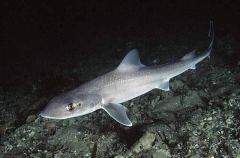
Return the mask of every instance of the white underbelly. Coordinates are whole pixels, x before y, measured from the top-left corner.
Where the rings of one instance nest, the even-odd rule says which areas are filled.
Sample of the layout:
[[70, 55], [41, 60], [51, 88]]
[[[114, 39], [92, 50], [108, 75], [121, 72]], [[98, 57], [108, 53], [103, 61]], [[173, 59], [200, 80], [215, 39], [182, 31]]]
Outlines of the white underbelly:
[[148, 92], [155, 88], [158, 84], [159, 83], [153, 82], [147, 82], [141, 81], [143, 82], [132, 82], [125, 85], [124, 84], [120, 85], [116, 85], [116, 93], [112, 98], [112, 103], [121, 103], [130, 100]]

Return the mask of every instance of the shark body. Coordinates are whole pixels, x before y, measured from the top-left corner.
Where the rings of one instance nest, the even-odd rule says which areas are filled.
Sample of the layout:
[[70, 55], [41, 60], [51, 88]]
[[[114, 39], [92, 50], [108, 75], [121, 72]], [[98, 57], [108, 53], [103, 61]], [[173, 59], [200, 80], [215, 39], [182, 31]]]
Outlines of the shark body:
[[127, 126], [133, 126], [126, 114], [126, 108], [120, 104], [143, 94], [155, 88], [167, 91], [169, 88], [169, 80], [174, 77], [184, 72], [189, 69], [195, 69], [195, 65], [210, 55], [214, 37], [213, 23], [210, 21], [210, 27], [209, 36], [212, 38], [209, 47], [205, 51], [200, 53], [196, 49], [189, 53], [179, 60], [171, 63], [157, 66], [147, 67], [140, 62], [138, 51], [135, 49], [129, 52], [115, 70], [96, 78], [70, 91], [63, 93], [52, 99], [40, 114], [43, 117], [53, 119], [65, 119], [84, 115], [95, 111], [99, 109], [103, 109], [114, 119], [120, 123]]

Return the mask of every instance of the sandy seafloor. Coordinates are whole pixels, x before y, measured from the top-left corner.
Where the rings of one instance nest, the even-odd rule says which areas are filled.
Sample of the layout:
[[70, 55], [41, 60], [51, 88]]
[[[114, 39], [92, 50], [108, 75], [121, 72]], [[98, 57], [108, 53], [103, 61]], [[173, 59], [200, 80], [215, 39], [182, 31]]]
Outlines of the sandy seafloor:
[[67, 55], [60, 57], [57, 61], [47, 57], [37, 59], [28, 66], [26, 59], [26, 64], [13, 68], [12, 74], [9, 78], [9, 83], [0, 87], [0, 157], [5, 158], [40, 158], [44, 157], [51, 158], [67, 157], [116, 158], [144, 157], [149, 158], [175, 158], [179, 157], [194, 158], [217, 158], [240, 157], [240, 78], [239, 43], [230, 36], [216, 36], [211, 57], [204, 60], [196, 65], [196, 70], [189, 70], [170, 80], [170, 91], [153, 90], [143, 95], [124, 103], [128, 110], [127, 114], [133, 123], [133, 127], [126, 127], [116, 122], [102, 110], [80, 117], [63, 120], [52, 120], [43, 118], [39, 116], [40, 111], [45, 107], [49, 100], [60, 93], [71, 89], [98, 76], [115, 69], [130, 49], [138, 48], [142, 63], [148, 66], [163, 64], [177, 60], [194, 49], [207, 47], [209, 43], [207, 27], [201, 30], [186, 30], [181, 32], [165, 33], [157, 31], [144, 35], [132, 37], [103, 36], [94, 39], [88, 48], [83, 50], [79, 48], [71, 49], [67, 48], [59, 51], [65, 51]]

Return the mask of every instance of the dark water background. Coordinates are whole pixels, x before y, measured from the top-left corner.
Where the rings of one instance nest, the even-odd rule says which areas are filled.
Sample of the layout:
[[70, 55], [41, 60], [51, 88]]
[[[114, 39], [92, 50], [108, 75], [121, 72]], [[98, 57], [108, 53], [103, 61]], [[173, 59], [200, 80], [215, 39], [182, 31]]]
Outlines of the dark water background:
[[[185, 35], [188, 31], [197, 33], [202, 32], [208, 29], [210, 19], [215, 23], [216, 37], [225, 36], [231, 36], [238, 40], [239, 18], [236, 4], [230, 1], [224, 2], [211, 1], [203, 2], [191, 2], [183, 1], [166, 3], [155, 1], [140, 3], [134, 1], [126, 3], [108, 2], [85, 2], [81, 1], [61, 2], [39, 2], [23, 1], [19, 2], [7, 1], [1, 6], [3, 7], [1, 37], [1, 79], [0, 86], [6, 89], [25, 82], [31, 78], [38, 76], [39, 74], [50, 73], [57, 67], [68, 61], [65, 61], [73, 56], [80, 56], [79, 63], [82, 60], [90, 60], [93, 53], [92, 48], [96, 54], [100, 54], [102, 49], [106, 49], [111, 42], [120, 39], [128, 39], [141, 38], [147, 41], [154, 43], [154, 39], [166, 35]], [[121, 54], [111, 54], [114, 56], [121, 58], [128, 52]]]

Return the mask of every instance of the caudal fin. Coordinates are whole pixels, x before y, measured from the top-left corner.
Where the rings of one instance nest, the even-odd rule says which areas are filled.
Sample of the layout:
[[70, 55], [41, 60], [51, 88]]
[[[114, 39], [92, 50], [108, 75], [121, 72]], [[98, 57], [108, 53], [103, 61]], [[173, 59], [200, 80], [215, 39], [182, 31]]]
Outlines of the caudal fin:
[[211, 42], [208, 48], [209, 49], [211, 49], [213, 44], [214, 38], [214, 28], [213, 23], [214, 22], [210, 21], [210, 28], [208, 36], [211, 38]]

